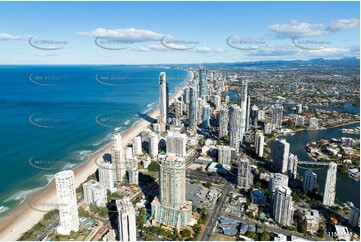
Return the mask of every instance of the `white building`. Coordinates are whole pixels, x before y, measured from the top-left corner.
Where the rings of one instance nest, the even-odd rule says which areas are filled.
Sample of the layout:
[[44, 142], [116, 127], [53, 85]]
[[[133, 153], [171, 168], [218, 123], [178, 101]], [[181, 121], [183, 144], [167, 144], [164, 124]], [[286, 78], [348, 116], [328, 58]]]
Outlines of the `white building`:
[[342, 241], [350, 241], [351, 239], [351, 234], [348, 229], [349, 228], [339, 225], [335, 225], [335, 238], [336, 236], [337, 240]]
[[271, 134], [274, 129], [275, 131], [275, 125], [271, 123], [266, 123], [264, 126], [264, 134]]
[[238, 165], [238, 174], [237, 185], [239, 188], [247, 190], [251, 187], [252, 183], [252, 179], [251, 168], [249, 160], [247, 156], [243, 155], [239, 160]]
[[218, 163], [225, 164], [230, 164], [231, 162], [232, 157], [231, 156], [231, 147], [227, 146], [219, 146], [218, 149]]
[[238, 152], [241, 139], [240, 134], [241, 124], [241, 110], [239, 106], [235, 104], [232, 104], [230, 107], [230, 111], [229, 130], [229, 141], [230, 147], [236, 149]]
[[300, 115], [298, 115], [297, 117], [296, 115], [295, 121], [295, 125], [298, 126], [303, 126], [305, 122], [305, 117]]
[[303, 190], [306, 192], [313, 192], [315, 190], [317, 182], [317, 174], [310, 170], [306, 170], [304, 174], [303, 186]]
[[116, 204], [118, 213], [118, 231], [119, 241], [130, 241], [134, 242], [137, 240], [136, 233], [137, 233], [136, 222], [135, 210], [132, 203], [131, 202], [128, 197], [127, 197], [122, 198], [124, 199], [116, 200]]
[[262, 132], [263, 131], [257, 131], [255, 134], [255, 152], [258, 157], [263, 157], [264, 147], [264, 136]]
[[186, 151], [187, 135], [176, 132], [168, 132], [168, 134], [166, 138], [167, 143], [166, 144], [166, 153], [169, 154], [173, 154], [177, 155], [181, 157], [185, 157], [186, 155]]
[[225, 136], [228, 136], [228, 130], [229, 114], [228, 107], [224, 106], [221, 106], [220, 110], [219, 119], [219, 138], [221, 138]]
[[271, 110], [272, 114], [271, 119], [271, 123], [275, 125], [276, 128], [281, 128], [282, 124], [283, 109], [283, 105], [281, 104], [274, 104], [276, 105], [272, 105]]
[[336, 192], [336, 188], [337, 170], [337, 164], [333, 162], [331, 162], [328, 169], [327, 174], [325, 185], [324, 195], [323, 200], [323, 204], [328, 206], [332, 206], [334, 204]]
[[111, 139], [111, 161], [115, 168], [115, 172], [114, 177], [115, 175], [115, 180], [120, 181], [122, 180], [126, 173], [126, 169], [125, 154], [122, 142], [122, 137], [120, 133], [116, 133]]
[[159, 95], [160, 111], [160, 115], [158, 118], [158, 123], [160, 124], [161, 128], [161, 132], [165, 131], [165, 126], [167, 122], [168, 117], [167, 116], [168, 105], [167, 104], [167, 89], [166, 74], [165, 72], [161, 72], [159, 78]]
[[128, 170], [129, 183], [131, 184], [138, 185], [139, 183], [139, 172], [137, 168], [133, 168]]
[[214, 95], [214, 103], [216, 107], [217, 110], [221, 105], [221, 96], [219, 95]]
[[282, 173], [286, 173], [287, 172], [288, 164], [289, 152], [290, 148], [290, 144], [284, 139], [280, 139], [276, 138], [275, 141], [274, 148], [272, 151], [272, 157], [273, 159], [272, 166], [276, 169]]
[[313, 117], [309, 119], [309, 129], [318, 129], [318, 119]]
[[240, 95], [239, 93], [240, 99], [240, 109], [241, 115], [240, 122], [241, 120], [240, 129], [240, 142], [242, 143], [244, 135], [246, 131], [247, 125], [248, 116], [247, 115], [248, 105], [247, 99], [248, 101], [247, 95], [248, 97], [248, 82], [247, 80], [243, 80], [241, 81], [240, 90]]
[[280, 173], [271, 173], [270, 176], [269, 185], [269, 189], [272, 193], [276, 188], [278, 186], [288, 186], [288, 182], [289, 180], [288, 176]]
[[142, 141], [140, 136], [137, 136], [132, 139], [133, 155], [136, 156], [141, 155], [142, 153]]
[[71, 231], [79, 231], [79, 220], [77, 207], [77, 203], [75, 183], [74, 172], [70, 170], [66, 170], [60, 172], [55, 175], [55, 179], [57, 195], [57, 201], [59, 210], [60, 224], [57, 230], [59, 234], [69, 235]]
[[303, 221], [306, 226], [308, 232], [312, 233], [313, 234], [317, 232], [319, 228], [319, 224], [320, 220], [319, 211], [317, 210], [306, 210], [304, 216], [304, 221]]
[[291, 153], [290, 152], [288, 160], [287, 173], [288, 176], [290, 180], [296, 179], [297, 175], [298, 158], [297, 156]]
[[184, 103], [182, 101], [176, 100], [174, 103], [175, 109], [175, 113], [176, 117], [179, 117], [183, 116], [184, 108], [183, 109]]
[[150, 135], [149, 141], [149, 145], [148, 149], [149, 148], [148, 152], [152, 159], [156, 158], [158, 155], [158, 149], [159, 141], [157, 136], [154, 133]]
[[279, 223], [286, 226], [291, 226], [293, 222], [293, 217], [294, 209], [293, 202], [291, 194], [291, 190], [289, 187], [285, 186], [279, 186], [273, 191], [272, 196], [272, 211], [275, 222]]
[[87, 205], [89, 205], [92, 203], [99, 207], [105, 207], [107, 202], [107, 191], [105, 187], [103, 186], [98, 182], [94, 180], [89, 180], [88, 182], [84, 183], [83, 184], [83, 192], [84, 200]]
[[116, 189], [114, 186], [115, 181], [114, 178], [114, 165], [107, 161], [102, 161], [99, 165], [98, 174], [99, 172], [99, 183], [104, 187], [112, 192], [116, 191]]

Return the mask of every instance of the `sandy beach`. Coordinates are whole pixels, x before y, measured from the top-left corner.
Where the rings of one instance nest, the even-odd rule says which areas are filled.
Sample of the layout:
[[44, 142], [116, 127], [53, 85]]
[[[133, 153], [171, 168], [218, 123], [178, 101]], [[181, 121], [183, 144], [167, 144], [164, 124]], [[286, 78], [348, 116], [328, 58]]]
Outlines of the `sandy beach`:
[[[56, 204], [56, 193], [55, 182], [53, 179], [47, 186], [42, 189], [27, 196], [24, 202], [12, 211], [10, 215], [4, 218], [0, 222], [0, 240], [15, 241], [25, 232], [42, 219], [46, 211], [39, 211], [33, 208], [34, 207], [28, 204]], [[110, 146], [108, 145], [103, 149], [89, 156], [86, 161], [75, 168], [73, 170], [75, 174], [76, 187], [78, 187], [86, 180], [88, 176], [94, 173], [98, 167], [96, 163], [97, 159], [102, 157], [106, 153], [110, 153]], [[150, 123], [143, 118], [134, 124], [135, 125], [122, 133], [124, 145], [125, 144], [140, 133], [144, 128], [148, 127]], [[181, 86], [171, 98], [170, 103], [173, 103], [175, 99], [182, 95], [184, 85]], [[159, 108], [156, 108], [149, 116], [155, 119], [159, 114]], [[52, 209], [47, 209], [48, 211]]]

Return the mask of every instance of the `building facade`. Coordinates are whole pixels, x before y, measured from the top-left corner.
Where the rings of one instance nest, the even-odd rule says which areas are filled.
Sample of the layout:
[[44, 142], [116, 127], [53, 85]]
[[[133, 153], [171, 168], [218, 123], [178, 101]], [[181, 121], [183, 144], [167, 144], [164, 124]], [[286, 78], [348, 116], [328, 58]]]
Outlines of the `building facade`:
[[80, 226], [78, 214], [76, 192], [75, 183], [74, 172], [70, 170], [66, 170], [64, 171], [58, 172], [55, 176], [56, 189], [57, 193], [57, 200], [59, 212], [59, 216], [60, 222], [59, 226], [57, 229], [57, 233], [67, 235], [72, 231], [78, 231]]

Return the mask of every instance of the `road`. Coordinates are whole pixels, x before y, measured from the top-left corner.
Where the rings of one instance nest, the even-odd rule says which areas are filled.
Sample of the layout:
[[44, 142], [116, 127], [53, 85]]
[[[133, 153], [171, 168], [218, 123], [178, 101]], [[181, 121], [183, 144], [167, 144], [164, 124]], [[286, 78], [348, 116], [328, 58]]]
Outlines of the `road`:
[[213, 210], [213, 212], [209, 220], [205, 230], [201, 238], [201, 241], [206, 241], [210, 239], [217, 219], [219, 216], [223, 206], [224, 202], [225, 199], [231, 188], [231, 184], [227, 182], [223, 187], [222, 190], [222, 194], [215, 206]]
[[293, 231], [285, 230], [276, 226], [270, 225], [264, 224], [266, 223], [261, 223], [257, 221], [249, 219], [245, 219], [241, 218], [229, 213], [224, 213], [228, 216], [226, 217], [232, 218], [236, 220], [246, 224], [255, 226], [264, 230], [265, 231], [272, 232], [276, 234], [278, 234], [291, 235], [310, 240], [324, 240], [328, 241], [331, 239], [326, 237], [322, 239], [317, 237], [313, 237], [307, 236], [307, 237], [302, 234], [295, 231]]

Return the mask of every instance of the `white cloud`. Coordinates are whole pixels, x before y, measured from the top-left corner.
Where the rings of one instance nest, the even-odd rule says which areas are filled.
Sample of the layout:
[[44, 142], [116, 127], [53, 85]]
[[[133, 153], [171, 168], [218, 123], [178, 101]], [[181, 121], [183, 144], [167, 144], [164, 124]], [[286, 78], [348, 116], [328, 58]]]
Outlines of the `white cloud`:
[[82, 36], [93, 37], [115, 38], [119, 40], [126, 41], [140, 42], [155, 41], [159, 41], [163, 36], [164, 38], [164, 34], [157, 33], [150, 30], [138, 29], [133, 28], [123, 29], [110, 29], [98, 28], [90, 32], [79, 32], [78, 34]]
[[331, 22], [331, 23], [327, 28], [326, 30], [333, 32], [336, 31], [348, 30], [353, 28], [359, 25], [359, 20], [357, 19], [338, 19], [340, 20], [335, 20]]
[[291, 38], [299, 37], [314, 36], [318, 36], [323, 35], [328, 33], [328, 32], [324, 30], [324, 26], [321, 24], [314, 24], [303, 22], [299, 22], [295, 20], [292, 20], [291, 23], [281, 24], [276, 24], [268, 26], [269, 29], [273, 31], [282, 36], [288, 37]]
[[132, 48], [131, 49], [131, 50], [136, 51], [142, 52], [146, 52], [150, 51], [150, 49], [145, 47], [134, 47]]
[[21, 40], [27, 38], [26, 36], [17, 35], [13, 35], [5, 33], [0, 33], [0, 41], [11, 40]]
[[203, 47], [197, 47], [191, 50], [192, 51], [200, 53], [222, 53], [226, 51], [222, 48], [217, 48], [213, 49], [215, 48]]

